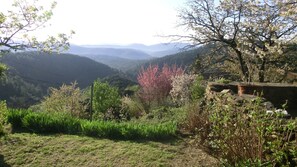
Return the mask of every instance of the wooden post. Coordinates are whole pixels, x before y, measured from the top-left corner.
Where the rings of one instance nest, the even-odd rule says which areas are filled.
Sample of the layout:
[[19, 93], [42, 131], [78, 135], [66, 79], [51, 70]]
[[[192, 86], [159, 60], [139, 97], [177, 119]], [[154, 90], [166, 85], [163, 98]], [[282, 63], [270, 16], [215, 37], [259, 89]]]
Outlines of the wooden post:
[[91, 86], [91, 96], [90, 107], [90, 111], [91, 121], [92, 119], [92, 115], [93, 101], [93, 93], [94, 85], [94, 81]]

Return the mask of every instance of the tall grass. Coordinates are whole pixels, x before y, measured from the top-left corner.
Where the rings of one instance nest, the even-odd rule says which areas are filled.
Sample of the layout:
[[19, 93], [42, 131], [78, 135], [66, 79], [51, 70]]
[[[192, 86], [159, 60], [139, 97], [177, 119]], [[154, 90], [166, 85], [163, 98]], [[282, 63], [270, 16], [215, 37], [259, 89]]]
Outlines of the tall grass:
[[8, 122], [12, 124], [14, 128], [24, 128], [33, 132], [40, 133], [58, 133], [73, 134], [77, 134], [100, 138], [121, 139], [135, 140], [142, 139], [158, 140], [171, 138], [175, 136], [177, 128], [176, 123], [172, 122], [161, 123], [155, 124], [144, 123], [126, 122], [100, 121], [90, 121], [71, 117], [70, 115], [58, 113], [53, 113], [33, 112], [26, 110], [17, 110], [11, 109], [8, 113]]

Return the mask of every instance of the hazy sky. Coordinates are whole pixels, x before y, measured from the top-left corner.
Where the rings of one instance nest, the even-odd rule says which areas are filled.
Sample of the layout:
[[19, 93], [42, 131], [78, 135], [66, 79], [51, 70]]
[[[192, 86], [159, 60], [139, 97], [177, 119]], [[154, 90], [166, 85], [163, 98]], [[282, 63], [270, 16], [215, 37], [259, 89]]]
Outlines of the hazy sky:
[[[127, 44], [136, 43], [153, 44], [161, 42], [168, 42], [168, 39], [158, 37], [158, 35], [163, 35], [176, 34], [177, 17], [177, 10], [184, 4], [185, 0], [56, 0], [58, 4], [54, 11], [54, 15], [51, 21], [51, 28], [42, 30], [42, 35], [60, 32], [68, 32], [73, 29], [76, 33], [71, 40], [72, 43], [79, 44]], [[12, 1], [10, 0], [0, 0], [0, 4], [3, 5], [2, 1]], [[48, 0], [39, 0], [41, 1], [48, 2]]]

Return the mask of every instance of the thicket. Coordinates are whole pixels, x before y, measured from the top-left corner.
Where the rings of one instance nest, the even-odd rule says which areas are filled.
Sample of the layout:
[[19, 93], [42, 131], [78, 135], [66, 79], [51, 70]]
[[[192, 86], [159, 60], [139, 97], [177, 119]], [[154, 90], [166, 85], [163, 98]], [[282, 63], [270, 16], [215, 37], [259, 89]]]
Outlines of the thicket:
[[116, 139], [143, 140], [141, 139], [159, 140], [168, 139], [176, 136], [177, 127], [175, 122], [170, 122], [154, 124], [148, 123], [126, 122], [104, 121], [91, 121], [72, 117], [68, 114], [58, 113], [34, 112], [26, 110], [20, 110], [10, 109], [8, 113], [8, 122], [11, 123], [14, 129], [25, 129], [32, 132], [39, 133], [58, 133], [73, 134], [84, 135], [94, 137]]
[[223, 164], [227, 166], [297, 166], [297, 119], [285, 119], [282, 114], [278, 113], [271, 114], [267, 114], [265, 109], [262, 104], [261, 98], [257, 98], [248, 100], [243, 100], [240, 105], [231, 95], [218, 94], [218, 97], [209, 101], [204, 105], [193, 108], [189, 115], [187, 125], [188, 129], [195, 133], [200, 142], [206, 146], [221, 159]]

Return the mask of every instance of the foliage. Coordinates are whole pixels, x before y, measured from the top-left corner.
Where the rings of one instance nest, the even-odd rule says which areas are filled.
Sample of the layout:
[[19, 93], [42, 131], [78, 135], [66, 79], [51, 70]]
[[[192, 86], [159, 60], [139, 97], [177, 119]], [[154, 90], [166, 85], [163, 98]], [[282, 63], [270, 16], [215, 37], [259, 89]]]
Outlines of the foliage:
[[158, 104], [164, 102], [169, 93], [172, 88], [171, 81], [172, 83], [171, 78], [175, 76], [181, 75], [185, 72], [182, 68], [178, 67], [175, 65], [171, 67], [165, 64], [162, 69], [159, 69], [159, 66], [155, 65], [150, 65], [148, 68], [144, 69], [143, 67], [139, 73], [137, 80], [141, 87], [140, 94], [139, 93], [140, 98], [145, 104], [149, 106], [153, 102], [157, 102]]
[[259, 98], [243, 101], [241, 105], [235, 102], [234, 98], [228, 95], [219, 94], [217, 98], [213, 99], [213, 102], [208, 102], [206, 106], [194, 113], [195, 117], [189, 121], [189, 127], [199, 135], [202, 142], [210, 148], [220, 156], [226, 165], [237, 166], [241, 164], [248, 164], [251, 166], [259, 165], [270, 166], [281, 166], [296, 165], [296, 161], [297, 149], [296, 144], [297, 140], [296, 136], [297, 130], [297, 119], [286, 119], [280, 114], [266, 114], [266, 111], [262, 105], [261, 99]]
[[[57, 3], [55, 2], [50, 3], [47, 10], [44, 6], [42, 6], [38, 0], [33, 1], [23, 0], [16, 0], [11, 3], [12, 7], [5, 11], [0, 11], [0, 30], [1, 34], [0, 39], [0, 46], [4, 46], [4, 48], [1, 47], [1, 53], [6, 51], [13, 50], [20, 50], [28, 48], [35, 48], [47, 51], [54, 49], [67, 48], [69, 45], [68, 40], [70, 36], [65, 34], [58, 34], [57, 37], [49, 36], [48, 39], [42, 42], [37, 40], [37, 38], [31, 33], [48, 25], [47, 23], [51, 18], [53, 14], [52, 10], [55, 8]], [[72, 35], [75, 32], [71, 32]], [[18, 39], [22, 38], [22, 40]]]
[[24, 128], [22, 121], [26, 115], [27, 115], [32, 111], [25, 109], [11, 109], [11, 107], [8, 111], [7, 120], [12, 126], [13, 130], [21, 129]]
[[[197, 57], [202, 57], [207, 53], [209, 52], [210, 48], [212, 48], [211, 45], [204, 45], [206, 46], [202, 46], [184, 51], [184, 50], [178, 53], [172, 55], [168, 55], [163, 57], [157, 58], [152, 59], [145, 62], [140, 65], [137, 66], [132, 68], [126, 72], [130, 76], [134, 79], [137, 79], [137, 75], [142, 68], [147, 68], [151, 65], [158, 65], [160, 69], [161, 68], [166, 64], [169, 66], [173, 66], [175, 65], [179, 67], [189, 67], [194, 62]], [[202, 69], [208, 69], [206, 68], [208, 67], [204, 68]], [[203, 71], [202, 74], [204, 75]]]
[[127, 111], [128, 115], [133, 118], [138, 118], [142, 116], [142, 115], [146, 113], [145, 112], [144, 108], [141, 103], [138, 102], [134, 100], [129, 97], [126, 96], [121, 99], [122, 107], [123, 109]]
[[201, 76], [197, 76], [192, 85], [190, 88], [191, 95], [191, 99], [192, 101], [196, 101], [202, 98], [203, 98], [205, 92], [205, 88], [203, 84], [203, 77]]
[[173, 100], [173, 102], [180, 106], [186, 104], [190, 102], [191, 98], [191, 90], [190, 90], [192, 86], [194, 81], [197, 77], [197, 75], [185, 74], [181, 75], [179, 75], [172, 78], [172, 88], [170, 92], [171, 97]]
[[152, 122], [156, 123], [171, 122], [176, 122], [178, 126], [183, 124], [186, 118], [186, 113], [187, 109], [185, 106], [177, 108], [171, 107], [164, 106], [154, 109], [149, 113], [143, 117], [138, 121], [143, 122]]
[[134, 92], [127, 91], [126, 88], [129, 87], [134, 86], [132, 85], [137, 85], [137, 83], [129, 79], [128, 78], [128, 77], [123, 74], [118, 73], [120, 74], [111, 75], [106, 77], [102, 79], [102, 82], [106, 82], [111, 86], [116, 87], [118, 88], [120, 93], [123, 96], [130, 95]]
[[87, 116], [87, 115], [86, 111], [88, 107], [88, 103], [85, 104], [86, 98], [79, 88], [77, 87], [77, 83], [75, 82], [70, 85], [66, 85], [64, 84], [59, 88], [50, 88], [50, 92], [49, 96], [44, 99], [41, 103], [41, 109], [42, 111], [53, 112], [64, 112], [69, 114], [72, 116], [83, 118]]
[[[267, 81], [265, 77], [268, 69], [272, 68], [285, 53], [288, 46], [296, 42], [297, 31], [296, 20], [297, 3], [293, 0], [289, 0], [285, 2], [282, 0], [256, 1], [244, 0], [232, 0], [215, 2], [215, 0], [189, 0], [186, 6], [180, 13], [181, 25], [190, 30], [189, 34], [173, 36], [188, 40], [196, 45], [215, 43], [218, 47], [220, 62], [224, 61], [228, 68], [233, 69], [232, 72], [237, 73], [246, 81], [258, 81], [262, 82]], [[288, 70], [289, 63], [285, 62], [286, 66], [282, 66], [283, 70]]]
[[227, 84], [231, 82], [231, 80], [221, 77], [222, 78], [220, 78], [214, 81], [217, 83], [226, 84]]
[[63, 114], [57, 113], [48, 113], [42, 112], [38, 113], [30, 112], [22, 119], [23, 128], [24, 127], [32, 131], [40, 133], [60, 133], [71, 134], [75, 134], [80, 132], [80, 121], [76, 118]]
[[16, 53], [12, 53], [6, 54], [2, 57], [0, 57], [0, 61], [6, 64], [10, 68], [6, 73], [6, 77], [0, 80], [0, 99], [6, 99], [8, 107], [23, 108], [27, 108], [40, 102], [44, 96], [48, 94], [48, 89], [51, 87], [59, 88], [63, 84], [69, 84], [77, 79], [78, 85], [76, 85], [82, 89], [90, 85], [96, 78], [103, 78], [107, 76], [116, 74], [116, 71], [103, 64], [95, 62], [87, 58], [68, 54], [33, 52], [18, 52]]
[[[43, 6], [39, 5], [38, 0], [31, 1], [25, 0], [16, 0], [11, 3], [12, 7], [6, 11], [0, 11], [0, 54], [14, 50], [14, 51], [27, 49], [30, 48], [35, 48], [43, 51], [62, 50], [67, 49], [70, 45], [68, 41], [74, 33], [74, 31], [71, 31], [70, 35], [62, 33], [58, 34], [56, 37], [52, 36], [48, 36], [47, 40], [40, 41], [31, 33], [37, 29], [41, 29], [47, 25], [46, 23], [50, 20], [53, 14], [52, 11], [56, 6], [56, 2], [51, 3], [49, 9], [45, 9]], [[4, 65], [0, 63], [0, 77], [6, 69]]]
[[[118, 88], [114, 87], [111, 86], [107, 83], [102, 82], [98, 80], [94, 82], [94, 89], [93, 106], [95, 113], [95, 114], [99, 114], [103, 113], [103, 114], [107, 113], [108, 110], [112, 110], [120, 108], [121, 105], [120, 96], [118, 92]], [[116, 111], [114, 112], [119, 112], [117, 111]]]
[[7, 105], [8, 107], [23, 108], [27, 108], [32, 105], [38, 102], [42, 99], [43, 92], [41, 91], [41, 87], [27, 82], [19, 76], [17, 75], [13, 75], [11, 72], [7, 72], [5, 77], [1, 80], [0, 81], [0, 93], [1, 91], [0, 99], [6, 99]]
[[[4, 71], [6, 71], [8, 69], [6, 65], [1, 63], [0, 64], [0, 78], [1, 80], [4, 75]], [[1, 55], [0, 54], [0, 56], [1, 56]]]
[[172, 78], [172, 89], [170, 92], [170, 94], [173, 100], [176, 104], [180, 106], [183, 105], [191, 103], [189, 102], [195, 101], [203, 97], [205, 90], [205, 89], [202, 85], [202, 83], [203, 77], [198, 75], [188, 74], [182, 74], [184, 75], [177, 76]]
[[0, 101], [0, 136], [4, 134], [5, 132], [4, 127], [7, 121], [7, 111], [8, 113], [6, 103], [5, 101]]
[[41, 133], [54, 133], [77, 134], [82, 134], [88, 136], [104, 138], [119, 139], [150, 139], [155, 140], [166, 139], [174, 137], [176, 132], [176, 124], [172, 122], [153, 124], [144, 123], [126, 122], [119, 123], [112, 121], [90, 121], [71, 117], [67, 114], [59, 113], [55, 113], [33, 112], [25, 110], [9, 110], [8, 121], [12, 124], [14, 128], [25, 128], [31, 131]]

